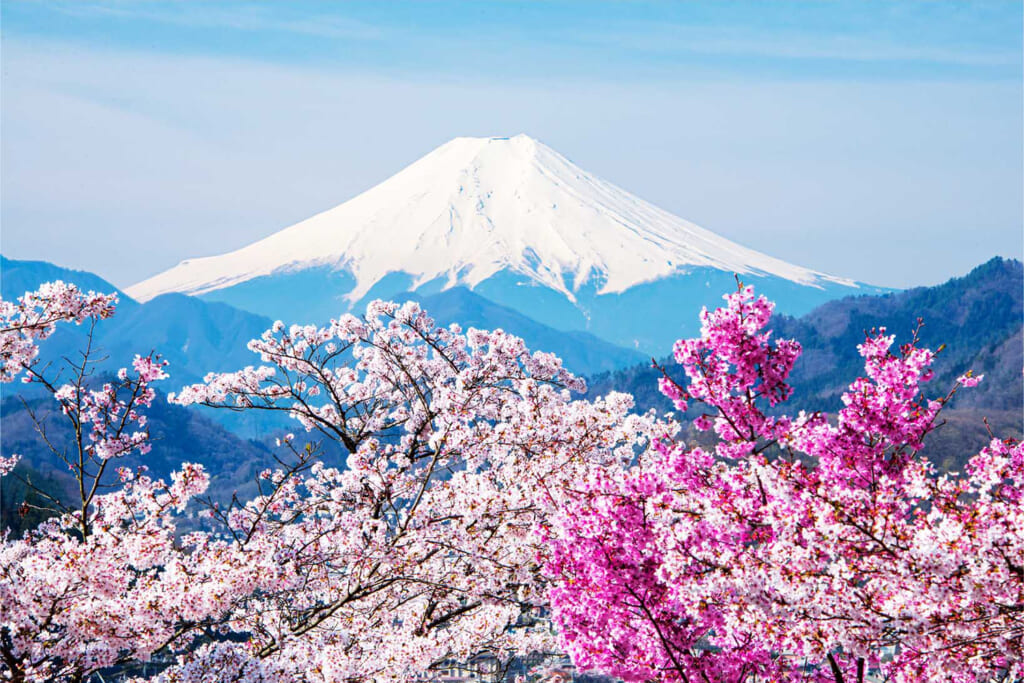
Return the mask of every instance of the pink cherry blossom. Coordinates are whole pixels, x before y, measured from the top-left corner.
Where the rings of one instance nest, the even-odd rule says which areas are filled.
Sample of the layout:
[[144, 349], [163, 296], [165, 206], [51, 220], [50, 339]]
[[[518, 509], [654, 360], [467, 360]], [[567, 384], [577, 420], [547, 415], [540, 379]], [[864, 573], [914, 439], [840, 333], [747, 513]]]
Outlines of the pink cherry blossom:
[[985, 375], [975, 375], [968, 373], [957, 378], [957, 382], [964, 387], [974, 387], [981, 383]]
[[26, 293], [15, 302], [0, 300], [0, 382], [10, 382], [31, 367], [38, 353], [38, 343], [52, 335], [58, 322], [73, 322], [77, 324], [106, 318], [113, 314], [117, 296], [83, 292], [77, 286], [59, 281], [42, 284], [36, 291]]
[[[866, 371], [843, 396], [844, 408], [832, 420], [819, 413], [788, 416], [770, 410], [792, 393], [785, 381], [800, 349], [794, 341], [772, 339], [766, 329], [772, 307], [743, 287], [718, 311], [703, 313], [701, 337], [676, 343], [675, 354], [688, 380], [686, 386], [665, 377], [660, 386], [673, 401], [685, 393], [702, 414], [695, 427], [713, 428], [720, 439], [713, 453], [665, 438], [620, 471], [591, 471], [556, 515], [546, 535], [552, 550], [545, 569], [553, 582], [549, 595], [561, 641], [578, 666], [630, 680], [693, 681], [830, 681], [1015, 680], [1024, 674], [1024, 630], [1020, 608], [1024, 600], [1024, 445], [997, 440], [970, 461], [964, 474], [939, 476], [920, 450], [943, 406], [960, 387], [932, 401], [921, 396], [934, 354], [913, 342], [892, 353], [893, 337], [882, 330], [871, 333], [859, 348]], [[961, 387], [976, 384], [969, 375], [959, 380]]]
[[[75, 680], [104, 668], [161, 656], [163, 680], [407, 680], [440, 663], [488, 652], [500, 659], [555, 647], [543, 615], [547, 602], [539, 560], [548, 550], [537, 531], [585, 472], [628, 462], [654, 438], [673, 429], [649, 416], [630, 415], [631, 398], [617, 393], [595, 402], [572, 399], [584, 385], [549, 354], [529, 352], [522, 340], [503, 332], [438, 327], [418, 306], [373, 302], [364, 317], [345, 316], [324, 327], [275, 325], [249, 346], [264, 364], [216, 375], [176, 393], [174, 401], [226, 409], [277, 412], [293, 416], [312, 438], [306, 443], [290, 435], [280, 442], [279, 467], [259, 473], [257, 497], [224, 504], [204, 501], [201, 528], [181, 529], [208, 483], [203, 468], [186, 464], [165, 483], [122, 468], [120, 488], [107, 495], [90, 495], [91, 475], [130, 451], [148, 448], [143, 410], [154, 399], [148, 384], [165, 376], [158, 357], [143, 357], [103, 387], [49, 385], [66, 418], [81, 427], [82, 445], [74, 456], [92, 465], [80, 471], [85, 497], [22, 540], [7, 539], [0, 560], [0, 605], [12, 617], [0, 642], [0, 656], [25, 680]], [[334, 440], [347, 456], [342, 468], [319, 463], [318, 441]]]

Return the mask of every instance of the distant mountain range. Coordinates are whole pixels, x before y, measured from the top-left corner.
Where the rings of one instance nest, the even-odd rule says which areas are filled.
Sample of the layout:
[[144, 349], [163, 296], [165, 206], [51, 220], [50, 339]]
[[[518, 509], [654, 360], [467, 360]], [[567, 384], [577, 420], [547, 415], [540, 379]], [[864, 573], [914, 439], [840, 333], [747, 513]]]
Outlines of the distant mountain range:
[[[512, 138], [458, 138], [440, 147], [377, 186], [340, 205], [233, 252], [188, 260], [127, 289], [140, 302], [171, 292], [185, 293], [275, 318], [324, 321], [346, 310], [358, 311], [369, 298], [397, 298], [411, 291], [439, 302], [456, 287], [464, 287], [492, 302], [559, 331], [588, 332], [612, 344], [662, 354], [679, 335], [695, 331], [693, 314], [731, 286], [736, 272], [778, 301], [782, 311], [798, 315], [825, 301], [855, 293], [878, 293], [884, 290], [796, 266], [744, 247], [656, 207], [582, 169], [539, 142], [521, 134]], [[465, 303], [465, 294], [455, 293], [456, 301], [441, 306], [454, 309]]]
[[[734, 290], [736, 275], [776, 302], [775, 335], [797, 338], [805, 348], [792, 377], [796, 392], [790, 407], [836, 410], [842, 390], [862, 368], [856, 348], [867, 328], [885, 325], [903, 342], [922, 316], [924, 344], [947, 346], [937, 361], [936, 393], [969, 367], [986, 375], [985, 383], [957, 398], [943, 442], [954, 459], [984, 442], [983, 414], [998, 427], [1022, 432], [1022, 391], [1022, 267], [1019, 261], [995, 259], [943, 285], [895, 292], [806, 269], [748, 249], [656, 207], [592, 175], [536, 140], [518, 135], [513, 138], [458, 138], [438, 148], [383, 183], [340, 205], [231, 253], [189, 260], [122, 291], [116, 316], [97, 327], [96, 345], [106, 356], [101, 373], [128, 365], [135, 354], [157, 351], [170, 361], [170, 378], [159, 387], [169, 393], [214, 371], [229, 371], [260, 363], [246, 347], [278, 318], [287, 324], [323, 323], [346, 312], [360, 313], [369, 299], [416, 300], [440, 323], [504, 330], [524, 338], [532, 349], [556, 353], [574, 373], [590, 377], [590, 396], [616, 390], [633, 393], [639, 408], [671, 408], [656, 391], [656, 375], [645, 358], [666, 356], [677, 338], [697, 334], [699, 308], [719, 306], [722, 294]], [[154, 423], [165, 425], [163, 455], [168, 467], [188, 458], [190, 443], [207, 443], [224, 486], [235, 485], [244, 463], [266, 461], [264, 441], [248, 442], [236, 435], [266, 440], [268, 433], [292, 427], [283, 417], [161, 407]], [[97, 275], [42, 262], [0, 258], [0, 295], [9, 300], [57, 278], [98, 292], [119, 291]], [[29, 386], [0, 385], [4, 454], [16, 448], [39, 459], [40, 472], [59, 483], [62, 475], [31, 447], [21, 400], [42, 401]], [[65, 325], [42, 346], [43, 358], [57, 359], [81, 349], [85, 328]]]
[[[63, 268], [46, 262], [12, 260], [0, 256], [0, 294], [6, 299], [13, 299], [47, 281], [59, 279], [100, 292], [119, 292], [120, 300], [116, 314], [97, 328], [97, 343], [110, 359], [103, 367], [110, 370], [126, 365], [136, 354], [157, 350], [169, 361], [171, 377], [167, 383], [176, 386], [197, 382], [208, 372], [233, 370], [257, 363], [259, 359], [246, 348], [247, 343], [272, 325], [273, 320], [226, 304], [176, 293], [164, 294], [143, 303], [138, 302], [103, 279], [91, 273]], [[587, 333], [564, 333], [537, 322], [512, 309], [495, 304], [464, 288], [458, 287], [435, 295], [399, 294], [396, 299], [418, 299], [440, 324], [456, 323], [488, 329], [502, 328], [525, 339], [531, 348], [555, 352], [576, 373], [586, 375], [631, 365], [643, 359], [642, 354], [615, 346]], [[85, 329], [64, 325], [44, 346], [45, 355], [56, 358], [80, 348]], [[310, 319], [298, 315], [281, 317], [288, 323], [308, 323]]]
[[[922, 317], [924, 345], [947, 345], [937, 360], [932, 392], [941, 394], [967, 368], [987, 376], [980, 387], [963, 392], [946, 415], [949, 423], [927, 443], [937, 462], [954, 468], [989, 439], [982, 417], [987, 417], [998, 435], [1019, 437], [1024, 429], [1024, 336], [1024, 274], [1020, 261], [996, 258], [943, 285], [894, 292], [795, 266], [746, 248], [658, 208], [586, 172], [539, 142], [519, 135], [513, 138], [459, 138], [447, 143], [379, 185], [341, 205], [229, 254], [189, 260], [123, 291], [94, 274], [39, 261], [0, 260], [0, 296], [11, 300], [47, 281], [60, 280], [121, 297], [115, 317], [98, 325], [95, 342], [106, 356], [100, 373], [128, 365], [135, 354], [157, 351], [170, 361], [171, 378], [158, 386], [164, 393], [201, 380], [208, 372], [236, 370], [260, 362], [246, 347], [278, 318], [289, 324], [323, 323], [346, 312], [360, 313], [369, 299], [416, 300], [441, 324], [504, 330], [524, 338], [531, 349], [556, 353], [574, 373], [590, 377], [590, 397], [616, 390], [634, 394], [639, 410], [672, 408], [657, 392], [656, 375], [646, 358], [665, 357], [676, 339], [698, 333], [700, 307], [721, 305], [722, 294], [734, 290], [736, 275], [776, 302], [775, 335], [799, 339], [805, 350], [792, 374], [795, 394], [787, 408], [837, 410], [841, 392], [862, 370], [856, 347], [867, 329], [885, 325], [903, 343]], [[185, 461], [201, 461], [213, 472], [216, 496], [250, 491], [252, 475], [272, 461], [269, 433], [295, 427], [280, 417], [187, 409], [167, 404], [162, 395], [149, 414], [156, 443], [146, 463], [161, 477]], [[0, 385], [3, 454], [23, 453], [22, 470], [56, 493], [68, 486], [68, 475], [36, 438], [24, 402], [45, 415], [53, 401], [20, 384]], [[86, 329], [65, 325], [42, 346], [42, 358], [57, 359], [81, 349]], [[25, 498], [14, 479], [5, 478], [0, 489], [0, 510], [10, 525], [13, 501]], [[50, 436], [60, 441], [60, 426]]]
[[[10, 301], [45, 282], [58, 279], [75, 284], [84, 289], [107, 293], [118, 293], [119, 299], [115, 315], [96, 327], [97, 345], [109, 359], [100, 368], [112, 370], [129, 364], [135, 354], [157, 350], [171, 363], [172, 382], [181, 384], [199, 382], [207, 372], [235, 369], [253, 364], [255, 357], [246, 348], [247, 342], [269, 327], [273, 320], [219, 303], [206, 302], [181, 294], [162, 295], [142, 305], [110, 283], [91, 273], [63, 268], [46, 262], [12, 260], [0, 256], [0, 295]], [[44, 357], [58, 358], [79, 349], [86, 331], [83, 327], [60, 325], [56, 334], [42, 345]]]
[[[925, 323], [922, 335], [924, 343], [948, 346], [939, 358], [937, 382], [949, 380], [969, 366], [991, 378], [958, 400], [958, 406], [976, 405], [1007, 410], [1020, 408], [1021, 356], [1022, 281], [1020, 261], [995, 258], [965, 276], [936, 287], [921, 287], [902, 292], [849, 297], [826, 303], [800, 318], [777, 314], [772, 322], [777, 334], [799, 339], [806, 349], [792, 375], [797, 390], [794, 400], [804, 406], [837, 405], [839, 393], [861, 368], [856, 348], [867, 328], [884, 325], [904, 339], [921, 316]], [[273, 320], [221, 303], [175, 293], [164, 294], [142, 304], [122, 292], [116, 316], [99, 326], [97, 342], [109, 359], [103, 367], [111, 371], [128, 363], [134, 354], [157, 350], [171, 362], [167, 391], [200, 380], [207, 372], [234, 370], [258, 361], [245, 345], [269, 327]], [[600, 393], [613, 388], [633, 393], [641, 407], [669, 408], [656, 391], [654, 374], [644, 356], [581, 331], [561, 331], [538, 322], [510, 307], [502, 306], [465, 287], [459, 286], [431, 294], [422, 291], [398, 293], [396, 300], [417, 300], [441, 324], [456, 323], [488, 329], [501, 328], [523, 337], [531, 348], [557, 353], [575, 373], [593, 377], [592, 392]], [[112, 284], [93, 274], [38, 261], [18, 261], [0, 257], [0, 295], [12, 299], [48, 280], [62, 279], [88, 289], [107, 292], [118, 291]], [[81, 347], [83, 329], [65, 325], [44, 345], [44, 355], [57, 358]], [[270, 427], [262, 421], [250, 423], [216, 413], [215, 418], [251, 436], [264, 432]], [[720, 305], [722, 293], [733, 290], [735, 282], [722, 280], [711, 305]], [[0, 390], [7, 394], [20, 388], [8, 384]], [[287, 322], [306, 322], [302, 317], [292, 317]]]

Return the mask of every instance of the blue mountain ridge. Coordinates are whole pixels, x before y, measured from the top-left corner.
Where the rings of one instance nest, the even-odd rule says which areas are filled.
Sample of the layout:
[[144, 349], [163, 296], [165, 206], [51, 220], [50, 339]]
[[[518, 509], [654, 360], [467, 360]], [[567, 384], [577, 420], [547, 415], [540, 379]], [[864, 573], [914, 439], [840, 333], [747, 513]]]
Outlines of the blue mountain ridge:
[[[158, 351], [170, 364], [169, 370], [176, 384], [199, 382], [207, 372], [231, 370], [253, 364], [256, 357], [246, 349], [246, 343], [273, 324], [271, 320], [224, 304], [203, 302], [181, 294], [162, 295], [144, 304], [140, 304], [105, 280], [89, 272], [67, 269], [43, 261], [20, 261], [0, 257], [0, 296], [7, 300], [12, 300], [48, 281], [61, 280], [74, 284], [85, 290], [118, 294], [119, 299], [114, 317], [96, 326], [95, 342], [106, 358], [96, 369], [109, 371], [129, 364], [135, 355]], [[74, 353], [80, 348], [87, 329], [83, 326], [59, 325], [55, 334], [43, 343], [41, 352], [45, 358], [57, 358]]]
[[[343, 307], [315, 309], [303, 306], [310, 298], [298, 295], [294, 289], [271, 289], [259, 295], [272, 317], [251, 313], [226, 303], [178, 294], [163, 294], [142, 305], [93, 273], [62, 268], [46, 262], [12, 260], [0, 256], [0, 295], [11, 300], [49, 280], [61, 279], [89, 290], [118, 293], [120, 301], [115, 315], [97, 327], [95, 340], [108, 359], [98, 367], [108, 371], [127, 365], [136, 353], [160, 352], [170, 363], [168, 384], [175, 387], [200, 381], [209, 371], [231, 371], [260, 362], [245, 346], [269, 327], [276, 318], [289, 323], [323, 323], [343, 312]], [[583, 332], [563, 332], [537, 322], [510, 308], [500, 306], [462, 287], [427, 295], [399, 290], [391, 292], [373, 292], [369, 299], [382, 295], [398, 301], [417, 300], [440, 324], [459, 323], [465, 327], [500, 328], [524, 338], [531, 349], [556, 353], [575, 374], [587, 375], [633, 365], [644, 357]], [[86, 329], [63, 324], [43, 346], [44, 356], [54, 358], [71, 354], [80, 348]], [[288, 310], [289, 290], [294, 311]]]
[[[636, 285], [621, 293], [598, 294], [603, 283], [596, 281], [587, 283], [574, 292], [575, 301], [520, 274], [505, 269], [468, 290], [495, 305], [560, 332], [583, 333], [627, 349], [635, 349], [647, 356], [665, 354], [676, 339], [699, 331], [698, 312], [705, 306], [712, 308], [720, 304], [722, 295], [736, 289], [736, 275], [711, 267], [694, 267], [683, 273]], [[322, 266], [300, 270], [283, 270], [199, 295], [204, 300], [222, 302], [271, 317], [295, 316], [312, 320], [325, 320], [341, 311], [359, 312], [370, 299], [436, 298], [461, 287], [444, 289], [445, 282], [439, 278], [416, 286], [411, 275], [394, 272], [379, 280], [366, 295], [354, 302], [345, 297], [357, 284], [350, 273]], [[897, 290], [858, 283], [856, 289], [836, 284], [803, 285], [774, 276], [750, 273], [740, 278], [774, 300], [780, 312], [797, 317], [828, 301], [852, 295], [879, 295]], [[565, 356], [568, 367], [584, 368], [572, 358]]]

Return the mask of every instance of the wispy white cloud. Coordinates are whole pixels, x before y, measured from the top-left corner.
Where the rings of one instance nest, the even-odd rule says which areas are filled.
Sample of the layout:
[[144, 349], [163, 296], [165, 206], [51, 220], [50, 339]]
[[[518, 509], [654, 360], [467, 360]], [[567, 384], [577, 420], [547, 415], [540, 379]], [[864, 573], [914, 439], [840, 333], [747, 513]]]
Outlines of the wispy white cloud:
[[658, 55], [707, 55], [806, 60], [833, 60], [863, 62], [915, 62], [975, 66], [1019, 66], [1022, 55], [1022, 49], [1002, 49], [984, 45], [949, 45], [909, 44], [884, 34], [842, 34], [831, 32], [795, 31], [759, 31], [744, 27], [698, 26], [679, 24], [658, 24], [646, 22], [615, 26], [615, 30], [576, 30], [565, 32], [563, 38], [584, 44], [624, 49]]
[[228, 5], [201, 2], [145, 3], [126, 1], [81, 1], [55, 3], [52, 7], [65, 14], [80, 17], [99, 16], [146, 21], [184, 27], [223, 28], [241, 31], [282, 33], [333, 39], [360, 40], [379, 40], [389, 35], [382, 27], [333, 13], [296, 13], [289, 11], [289, 3], [232, 3]]

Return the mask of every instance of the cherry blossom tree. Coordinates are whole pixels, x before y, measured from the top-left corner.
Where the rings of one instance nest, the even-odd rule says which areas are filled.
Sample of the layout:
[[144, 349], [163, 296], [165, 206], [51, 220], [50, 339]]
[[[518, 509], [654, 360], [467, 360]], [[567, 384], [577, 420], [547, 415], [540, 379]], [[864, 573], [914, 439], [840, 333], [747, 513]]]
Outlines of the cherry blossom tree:
[[177, 403], [290, 414], [317, 440], [331, 439], [348, 455], [343, 470], [320, 463], [317, 441], [304, 444], [290, 434], [281, 444], [280, 467], [261, 473], [258, 497], [221, 506], [206, 500], [203, 530], [180, 533], [181, 512], [205, 492], [209, 478], [200, 466], [186, 464], [166, 483], [122, 468], [116, 489], [101, 493], [104, 471], [121, 456], [149, 449], [142, 410], [154, 399], [149, 383], [165, 376], [157, 356], [143, 357], [98, 389], [88, 387], [90, 350], [72, 370], [73, 381], [59, 386], [38, 365], [34, 342], [50, 334], [56, 321], [95, 322], [113, 311], [82, 306], [96, 295], [69, 290], [68, 296], [27, 295], [17, 304], [5, 304], [1, 323], [5, 379], [22, 374], [50, 391], [75, 429], [75, 445], [67, 452], [54, 443], [54, 451], [75, 471], [81, 495], [71, 507], [54, 500], [56, 516], [21, 539], [5, 538], [0, 560], [1, 651], [6, 677], [15, 680], [81, 680], [106, 667], [125, 667], [157, 657], [162, 680], [405, 680], [443, 661], [489, 652], [499, 658], [553, 647], [550, 629], [538, 618], [547, 600], [539, 563], [546, 547], [533, 532], [585, 471], [627, 461], [665, 428], [649, 417], [630, 416], [631, 399], [619, 394], [594, 402], [572, 400], [570, 390], [583, 387], [553, 355], [529, 352], [521, 340], [503, 333], [438, 327], [416, 306], [374, 302], [364, 318], [345, 316], [324, 327], [276, 325], [250, 345], [265, 365], [209, 377], [172, 397]]
[[[253, 671], [294, 679], [315, 672], [327, 679], [405, 678], [445, 659], [466, 660], [484, 650], [502, 657], [554, 647], [548, 627], [536, 619], [547, 603], [537, 555], [545, 549], [532, 532], [585, 470], [628, 460], [659, 431], [651, 418], [627, 415], [632, 401], [622, 394], [592, 402], [571, 400], [570, 390], [584, 388], [551, 354], [529, 352], [521, 340], [505, 333], [437, 327], [417, 305], [374, 302], [362, 319], [347, 315], [322, 328], [277, 325], [249, 346], [266, 365], [207, 377], [203, 384], [185, 388], [172, 400], [233, 410], [286, 411], [310, 432], [337, 443], [348, 454], [345, 470], [314, 465], [307, 476], [296, 473], [310, 458], [296, 449], [295, 468], [264, 473], [269, 492], [244, 505], [213, 512], [231, 532], [230, 552], [272, 563], [254, 577], [261, 590], [232, 606], [232, 629], [249, 634], [247, 643], [220, 643], [195, 654], [191, 661], [204, 670]], [[246, 568], [255, 559], [232, 562]]]
[[[117, 296], [86, 292], [60, 281], [46, 284], [15, 302], [0, 301], [0, 380], [10, 382], [18, 378], [51, 394], [72, 431], [70, 443], [51, 440], [45, 420], [29, 410], [40, 436], [56, 460], [63, 462], [74, 477], [75, 493], [70, 500], [48, 491], [35, 490], [49, 519], [20, 539], [12, 540], [5, 533], [0, 554], [0, 660], [6, 680], [79, 680], [92, 671], [146, 656], [174, 638], [181, 621], [181, 610], [175, 609], [174, 568], [178, 550], [172, 513], [181, 511], [189, 498], [205, 489], [207, 478], [201, 467], [186, 464], [167, 484], [117, 466], [118, 459], [135, 452], [145, 454], [150, 448], [144, 411], [156, 397], [150, 383], [165, 378], [164, 363], [157, 355], [137, 356], [131, 366], [93, 388], [98, 358], [92, 343], [96, 323], [113, 314]], [[37, 343], [52, 335], [60, 321], [88, 326], [82, 354], [54, 363], [40, 362]], [[19, 457], [15, 454], [2, 457], [0, 471], [10, 477]]]
[[789, 398], [788, 374], [801, 349], [794, 340], [772, 340], [766, 328], [773, 306], [743, 286], [719, 310], [703, 313], [701, 337], [677, 342], [674, 353], [686, 376], [681, 382], [664, 373], [660, 388], [681, 410], [699, 410], [694, 426], [718, 437], [714, 450], [690, 447], [666, 433], [631, 467], [590, 469], [546, 533], [553, 552], [545, 566], [552, 580], [551, 604], [562, 642], [578, 666], [633, 680], [730, 682], [755, 681], [1015, 681], [1024, 675], [1024, 452], [1020, 443], [995, 439], [968, 463], [963, 474], [938, 474], [921, 451], [924, 438], [935, 428], [943, 405], [962, 387], [975, 385], [982, 378], [964, 375], [948, 394], [936, 400], [923, 399], [920, 385], [930, 379], [933, 353], [913, 341], [892, 352], [893, 336], [874, 330], [859, 348], [867, 371], [843, 396], [844, 407], [832, 420], [820, 413], [786, 416], [773, 408]]

